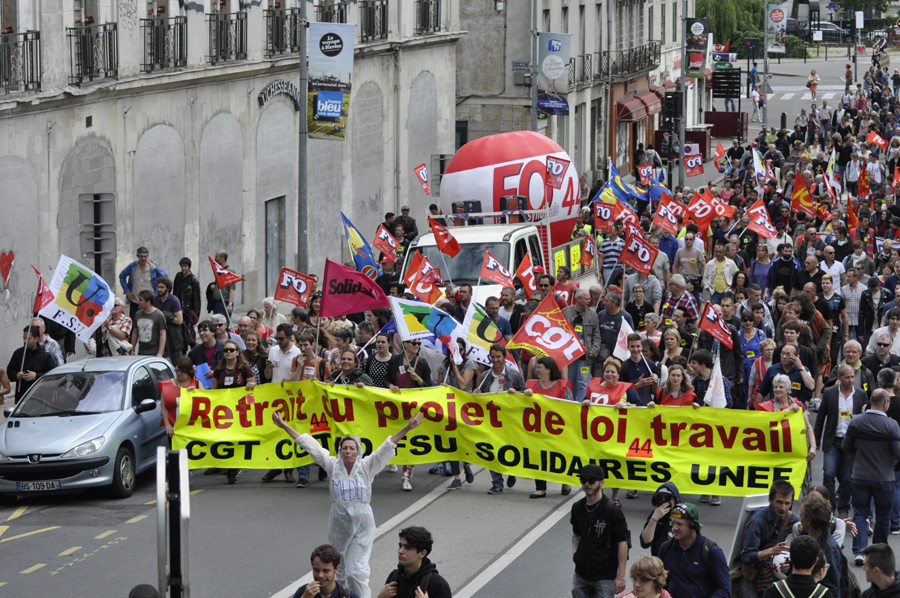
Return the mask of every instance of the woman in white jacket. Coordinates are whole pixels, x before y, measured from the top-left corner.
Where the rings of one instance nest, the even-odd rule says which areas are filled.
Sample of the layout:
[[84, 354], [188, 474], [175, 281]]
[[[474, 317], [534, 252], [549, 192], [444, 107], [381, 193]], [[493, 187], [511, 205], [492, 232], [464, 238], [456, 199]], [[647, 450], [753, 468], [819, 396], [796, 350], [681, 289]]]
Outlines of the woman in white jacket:
[[346, 585], [362, 598], [370, 598], [369, 579], [369, 561], [374, 538], [375, 528], [374, 516], [370, 505], [373, 480], [394, 455], [397, 444], [412, 429], [423, 421], [424, 413], [418, 413], [399, 431], [385, 440], [371, 455], [363, 457], [359, 437], [348, 436], [341, 438], [338, 444], [339, 457], [333, 457], [309, 434], [301, 434], [285, 423], [277, 411], [273, 415], [273, 422], [283, 429], [327, 472], [331, 485], [332, 506], [329, 518], [329, 543], [337, 548], [342, 555], [343, 565], [338, 572], [338, 582]]

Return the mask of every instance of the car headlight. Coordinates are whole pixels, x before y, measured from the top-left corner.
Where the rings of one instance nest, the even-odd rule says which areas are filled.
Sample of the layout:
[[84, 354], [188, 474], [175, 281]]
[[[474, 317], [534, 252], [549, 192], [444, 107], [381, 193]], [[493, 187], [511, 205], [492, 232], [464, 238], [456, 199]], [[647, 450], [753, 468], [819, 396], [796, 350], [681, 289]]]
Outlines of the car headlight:
[[61, 458], [72, 458], [89, 456], [99, 450], [103, 445], [105, 441], [105, 437], [99, 437], [81, 444], [64, 454]]

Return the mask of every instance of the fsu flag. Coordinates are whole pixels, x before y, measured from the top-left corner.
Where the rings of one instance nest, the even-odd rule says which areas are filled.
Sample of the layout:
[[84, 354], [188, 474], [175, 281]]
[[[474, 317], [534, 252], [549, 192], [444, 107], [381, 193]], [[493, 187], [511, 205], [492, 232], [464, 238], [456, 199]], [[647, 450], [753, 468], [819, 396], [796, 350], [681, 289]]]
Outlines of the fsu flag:
[[803, 212], [810, 217], [814, 217], [815, 213], [812, 201], [805, 185], [795, 185], [791, 201], [791, 208], [796, 213]]
[[686, 155], [684, 158], [684, 165], [687, 177], [692, 177], [701, 176], [704, 174], [703, 165], [703, 159], [701, 155], [697, 154], [698, 155]]
[[485, 258], [483, 264], [480, 275], [481, 278], [501, 285], [505, 287], [514, 287], [514, 282], [508, 269], [503, 266], [490, 252], [486, 252]]
[[47, 305], [52, 302], [56, 298], [44, 280], [41, 273], [32, 265], [34, 271], [38, 278], [38, 287], [33, 308], [33, 315], [35, 316]]
[[536, 278], [533, 269], [533, 264], [529, 253], [526, 253], [524, 258], [517, 269], [515, 275], [521, 282], [527, 299], [531, 298], [533, 292], [537, 291]]
[[573, 328], [563, 315], [560, 308], [552, 294], [547, 294], [529, 318], [524, 322], [507, 347], [511, 349], [524, 349], [529, 351], [537, 357], [552, 357], [560, 368], [566, 367], [573, 361], [584, 355], [585, 350]]
[[359, 313], [368, 310], [389, 306], [389, 301], [381, 287], [363, 273], [326, 259], [320, 317], [327, 317]]
[[379, 225], [375, 238], [373, 239], [372, 246], [386, 256], [387, 256], [396, 261], [396, 254], [398, 246], [398, 242], [388, 230], [383, 225]]
[[75, 334], [77, 338], [83, 342], [89, 342], [93, 333], [108, 317], [114, 304], [114, 294], [106, 282], [96, 273], [79, 263], [61, 254], [49, 286], [51, 301], [41, 298], [44, 305], [40, 310], [40, 314], [56, 322]]
[[662, 230], [670, 232], [671, 235], [677, 235], [679, 229], [678, 220], [678, 211], [683, 210], [682, 206], [668, 195], [664, 195], [659, 203], [658, 210], [652, 223]]
[[882, 137], [876, 132], [874, 130], [869, 133], [866, 139], [866, 143], [873, 143], [877, 145], [883, 149], [881, 150], [887, 150], [888, 146], [887, 140]]
[[554, 189], [561, 190], [570, 161], [565, 159], [548, 155], [546, 159], [546, 185]]
[[426, 164], [422, 163], [414, 168], [414, 170], [420, 183], [421, 184], [426, 195], [430, 195], [430, 188], [427, 169]]
[[590, 267], [593, 261], [596, 250], [594, 240], [590, 235], [586, 235], [583, 239], [581, 247], [581, 255], [579, 261], [579, 265], [586, 269]]
[[631, 226], [626, 233], [625, 245], [623, 250], [620, 255], [619, 260], [622, 264], [632, 267], [637, 271], [645, 275], [650, 273], [659, 250], [651, 245], [641, 234], [633, 232]]
[[214, 274], [216, 286], [220, 289], [245, 280], [245, 279], [232, 272], [225, 269], [218, 264], [213, 258], [208, 256]]
[[708, 302], [705, 307], [698, 326], [702, 330], [706, 331], [716, 339], [731, 349], [733, 349], [733, 343], [731, 331], [713, 308], [712, 304]]
[[275, 301], [281, 301], [306, 308], [315, 280], [316, 279], [283, 266], [279, 278], [279, 283], [274, 296]]
[[441, 252], [453, 258], [460, 252], [460, 246], [458, 242], [452, 235], [446, 227], [438, 223], [428, 215], [428, 219], [434, 234], [436, 244]]
[[653, 163], [648, 163], [646, 164], [642, 164], [637, 167], [638, 173], [640, 178], [640, 182], [641, 186], [646, 187], [650, 187], [650, 179], [653, 173]]
[[750, 218], [750, 223], [747, 228], [752, 231], [757, 233], [762, 239], [769, 239], [775, 237], [777, 233], [772, 223], [762, 197], [760, 196], [747, 212], [747, 214]]

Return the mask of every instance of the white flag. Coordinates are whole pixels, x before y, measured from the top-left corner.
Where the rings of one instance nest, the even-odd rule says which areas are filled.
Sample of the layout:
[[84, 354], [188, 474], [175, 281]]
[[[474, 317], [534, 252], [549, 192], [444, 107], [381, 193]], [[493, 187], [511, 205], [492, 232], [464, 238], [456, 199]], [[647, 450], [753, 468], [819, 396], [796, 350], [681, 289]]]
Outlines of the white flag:
[[726, 403], [724, 381], [720, 365], [720, 359], [716, 358], [712, 369], [706, 394], [703, 402], [708, 406], [715, 408], [726, 408]]
[[627, 339], [628, 335], [634, 332], [623, 315], [621, 322], [620, 329], [617, 338], [615, 348], [613, 352], [613, 356], [623, 361], [630, 357], [630, 353], [627, 346]]
[[114, 295], [109, 286], [100, 276], [88, 268], [64, 255], [61, 254], [49, 285], [55, 299], [41, 310], [40, 314], [60, 324], [75, 334], [78, 339], [84, 342], [90, 341], [92, 333], [107, 319], [114, 303]]

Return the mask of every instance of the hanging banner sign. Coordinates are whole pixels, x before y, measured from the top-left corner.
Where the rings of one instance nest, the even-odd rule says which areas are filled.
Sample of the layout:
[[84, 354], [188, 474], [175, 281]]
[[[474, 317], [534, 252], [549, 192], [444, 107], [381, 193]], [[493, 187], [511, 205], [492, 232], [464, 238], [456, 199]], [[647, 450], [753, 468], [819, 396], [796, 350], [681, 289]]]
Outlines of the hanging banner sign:
[[782, 2], [770, 2], [767, 6], [767, 26], [768, 44], [767, 48], [769, 53], [786, 53], [785, 39], [788, 14], [791, 8], [790, 4]]
[[538, 70], [538, 113], [548, 115], [569, 115], [569, 108], [567, 97], [569, 78], [569, 68], [571, 41], [572, 34], [540, 32], [539, 37]]
[[707, 44], [710, 31], [710, 22], [708, 18], [687, 18], [687, 41], [685, 51], [688, 62], [685, 75], [692, 78], [705, 78], [706, 61], [708, 49]]
[[355, 24], [321, 22], [310, 22], [309, 27], [309, 64], [308, 101], [309, 107], [307, 111], [309, 138], [314, 139], [344, 140], [348, 120], [351, 94], [351, 78], [353, 67]]

